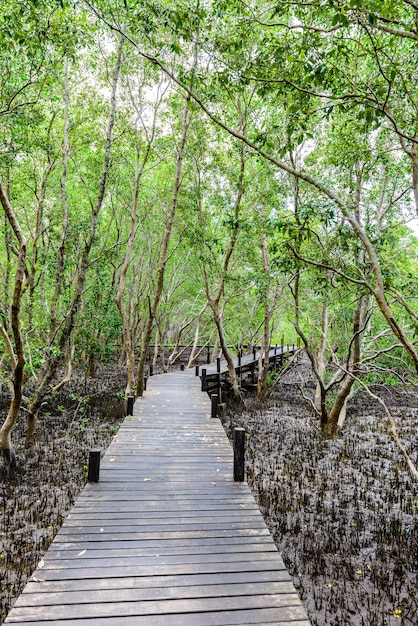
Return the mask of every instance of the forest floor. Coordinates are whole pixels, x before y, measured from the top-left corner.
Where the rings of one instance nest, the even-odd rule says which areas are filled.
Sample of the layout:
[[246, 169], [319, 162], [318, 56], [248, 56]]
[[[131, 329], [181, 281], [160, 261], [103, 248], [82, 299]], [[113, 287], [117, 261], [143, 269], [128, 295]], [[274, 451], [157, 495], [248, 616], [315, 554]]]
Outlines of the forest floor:
[[[418, 626], [417, 572], [418, 568], [418, 486], [407, 471], [403, 460], [389, 434], [380, 406], [362, 393], [353, 401], [342, 434], [335, 440], [324, 440], [319, 431], [309, 403], [303, 397], [301, 387], [313, 388], [308, 364], [302, 360], [278, 385], [273, 396], [262, 409], [253, 398], [247, 397], [245, 409], [228, 409], [223, 420], [228, 435], [234, 426], [243, 426], [249, 435], [247, 446], [247, 466], [248, 480], [314, 626]], [[78, 375], [58, 396], [39, 422], [39, 444], [34, 454], [28, 454], [23, 448], [23, 424], [14, 433], [19, 465], [16, 474], [11, 481], [0, 473], [0, 624], [39, 561], [86, 481], [88, 449], [107, 447], [125, 412], [119, 394], [124, 389], [125, 377], [122, 371], [108, 366], [94, 379]], [[412, 393], [381, 387], [382, 392], [398, 424], [400, 435], [413, 459], [417, 463], [417, 433], [418, 397]]]
[[[332, 441], [321, 436], [311, 403], [303, 398], [307, 391], [315, 388], [309, 364], [303, 360], [284, 377], [263, 410], [254, 399], [247, 401], [245, 410], [227, 410], [223, 425], [230, 436], [233, 427], [244, 427], [248, 433], [246, 456], [247, 478], [268, 526], [307, 611], [313, 626], [418, 626], [418, 484], [409, 473], [397, 447], [389, 433], [387, 421], [379, 404], [362, 392], [352, 401], [341, 435]], [[418, 457], [418, 393], [376, 385], [373, 391], [384, 399], [396, 421], [400, 438], [416, 465]]]

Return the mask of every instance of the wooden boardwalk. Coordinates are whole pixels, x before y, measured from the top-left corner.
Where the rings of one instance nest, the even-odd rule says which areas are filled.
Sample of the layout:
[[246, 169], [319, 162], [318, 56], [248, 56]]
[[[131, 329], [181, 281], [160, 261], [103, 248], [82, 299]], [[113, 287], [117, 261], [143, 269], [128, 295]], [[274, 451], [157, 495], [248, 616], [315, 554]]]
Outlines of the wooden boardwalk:
[[256, 625], [311, 626], [282, 561], [246, 483], [233, 483], [232, 451], [219, 420], [210, 418], [210, 400], [200, 389], [200, 379], [188, 371], [151, 377], [148, 382], [148, 391], [135, 404], [133, 417], [127, 417], [102, 461], [100, 483], [87, 485], [36, 571], [6, 619], [5, 624], [35, 625], [134, 626], [197, 626]]

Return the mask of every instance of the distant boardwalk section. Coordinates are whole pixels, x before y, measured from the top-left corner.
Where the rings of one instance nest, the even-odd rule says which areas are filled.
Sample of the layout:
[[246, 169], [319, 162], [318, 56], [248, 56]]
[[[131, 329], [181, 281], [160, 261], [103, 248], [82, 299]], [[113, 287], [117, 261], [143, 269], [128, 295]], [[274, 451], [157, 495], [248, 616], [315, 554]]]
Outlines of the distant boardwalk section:
[[188, 371], [151, 377], [144, 397], [135, 402], [134, 415], [126, 419], [103, 459], [99, 483], [87, 485], [44, 558], [6, 620], [5, 624], [35, 625], [136, 626], [234, 626], [275, 624], [283, 626], [311, 626], [284, 565], [246, 483], [233, 483], [232, 449], [218, 420], [211, 418], [211, 407], [207, 394], [201, 392], [201, 380]]

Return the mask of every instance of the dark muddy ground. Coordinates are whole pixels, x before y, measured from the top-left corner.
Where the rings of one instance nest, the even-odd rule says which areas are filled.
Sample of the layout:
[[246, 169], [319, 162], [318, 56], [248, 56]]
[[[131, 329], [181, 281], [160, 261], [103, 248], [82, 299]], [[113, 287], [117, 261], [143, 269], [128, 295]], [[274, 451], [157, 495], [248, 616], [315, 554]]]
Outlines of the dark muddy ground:
[[[418, 626], [418, 596], [417, 581], [418, 559], [418, 485], [407, 471], [404, 461], [390, 435], [381, 409], [367, 396], [361, 395], [353, 401], [342, 435], [333, 441], [323, 439], [317, 428], [310, 404], [304, 400], [293, 372], [279, 387], [265, 409], [248, 408], [244, 412], [228, 411], [224, 423], [229, 434], [232, 426], [244, 427], [249, 435], [247, 442], [248, 479], [272, 534], [314, 626]], [[383, 396], [397, 422], [401, 438], [413, 460], [417, 464], [417, 432], [418, 396], [375, 388]], [[309, 374], [303, 365], [296, 368], [303, 374], [309, 385]]]
[[[395, 445], [388, 434], [380, 407], [373, 404], [369, 397], [359, 396], [353, 403], [342, 435], [334, 441], [325, 441], [318, 431], [309, 406], [299, 390], [301, 377], [311, 384], [307, 366], [303, 363], [286, 376], [267, 407], [261, 410], [249, 399], [245, 411], [229, 410], [224, 421], [227, 432], [234, 426], [244, 426], [249, 434], [247, 450], [248, 478], [314, 626], [418, 626], [418, 595], [416, 574], [418, 567], [417, 530], [418, 486], [409, 475]], [[118, 369], [106, 368], [94, 379], [78, 377], [63, 391], [40, 421], [38, 447], [34, 456], [27, 456], [21, 444], [22, 431], [17, 431], [19, 469], [10, 484], [1, 476], [0, 530], [0, 623], [47, 547], [86, 480], [88, 449], [106, 447], [117, 427], [124, 410], [118, 392], [124, 389], [124, 374]], [[397, 420], [402, 438], [415, 462], [417, 458], [417, 433], [418, 397], [383, 390]]]
[[[23, 423], [14, 431], [14, 439], [18, 461], [18, 469], [12, 479], [5, 479], [0, 461], [0, 623], [2, 624], [8, 611], [60, 527], [64, 518], [86, 481], [89, 449], [95, 448], [106, 449], [118, 427], [124, 413], [123, 402], [118, 395], [126, 384], [124, 373], [114, 368], [106, 368], [94, 379], [79, 375], [45, 409], [38, 426], [38, 444], [36, 450], [30, 454], [24, 449]], [[0, 415], [0, 424], [5, 416], [4, 410]]]

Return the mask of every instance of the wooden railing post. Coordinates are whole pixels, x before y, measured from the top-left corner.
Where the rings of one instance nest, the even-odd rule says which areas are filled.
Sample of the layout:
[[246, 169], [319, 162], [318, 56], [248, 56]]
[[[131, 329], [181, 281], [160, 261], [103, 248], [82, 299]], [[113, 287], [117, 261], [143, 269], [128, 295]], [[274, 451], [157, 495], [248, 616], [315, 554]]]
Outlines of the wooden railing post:
[[93, 449], [89, 451], [88, 475], [88, 482], [93, 482], [97, 483], [99, 481], [100, 469], [100, 463], [101, 449]]
[[218, 417], [218, 413], [219, 395], [217, 394], [212, 394], [211, 397], [211, 417], [214, 418]]
[[196, 365], [195, 368], [195, 376], [199, 376], [199, 365]]
[[210, 364], [210, 347], [208, 344], [207, 351], [207, 356], [206, 363], [209, 364]]
[[134, 401], [135, 399], [133, 395], [129, 395], [127, 398], [127, 408], [126, 415], [128, 416], [132, 416], [133, 414]]
[[246, 432], [244, 428], [234, 428], [234, 482], [243, 482], [245, 479], [245, 440]]
[[153, 364], [150, 364], [149, 367], [149, 375], [150, 377], [153, 376]]
[[201, 377], [201, 389], [202, 391], [206, 391], [206, 374], [207, 370], [204, 368], [202, 368]]
[[216, 361], [217, 369], [217, 373], [220, 373], [221, 370], [220, 365], [220, 361], [221, 361], [220, 357], [217, 357]]
[[147, 378], [148, 377], [144, 376], [143, 389], [145, 392], [147, 388]]

